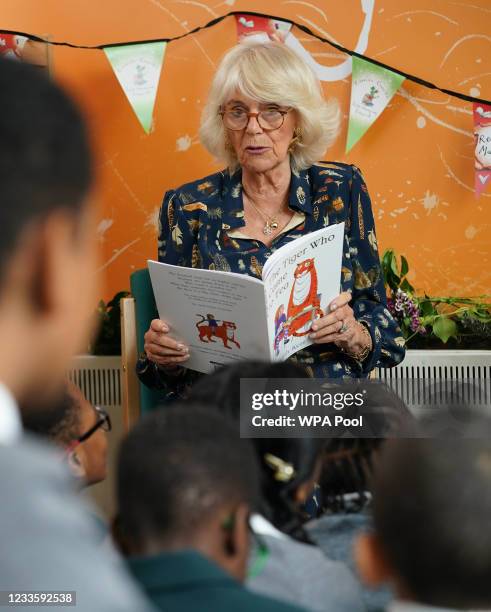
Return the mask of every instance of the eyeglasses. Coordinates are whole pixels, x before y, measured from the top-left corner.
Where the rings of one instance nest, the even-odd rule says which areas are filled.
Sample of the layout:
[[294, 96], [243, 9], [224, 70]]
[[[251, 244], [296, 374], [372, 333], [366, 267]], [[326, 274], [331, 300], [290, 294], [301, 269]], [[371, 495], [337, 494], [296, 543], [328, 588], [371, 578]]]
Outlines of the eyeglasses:
[[250, 117], [255, 117], [259, 125], [263, 130], [268, 131], [279, 129], [283, 125], [285, 117], [292, 109], [290, 108], [282, 110], [280, 109], [268, 109], [255, 113], [246, 112], [245, 109], [238, 108], [229, 110], [218, 110], [221, 116], [224, 124], [227, 129], [239, 131], [247, 127]]
[[81, 443], [85, 441], [93, 435], [100, 427], [103, 431], [110, 432], [112, 428], [111, 420], [109, 414], [105, 410], [98, 406], [93, 406], [98, 418], [95, 424], [86, 432], [77, 438], [76, 442]]

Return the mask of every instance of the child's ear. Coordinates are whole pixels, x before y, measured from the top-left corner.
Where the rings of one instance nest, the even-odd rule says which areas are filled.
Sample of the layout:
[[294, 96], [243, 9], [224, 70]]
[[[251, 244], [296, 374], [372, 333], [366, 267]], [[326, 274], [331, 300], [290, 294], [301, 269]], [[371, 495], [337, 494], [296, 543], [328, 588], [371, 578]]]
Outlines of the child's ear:
[[227, 526], [224, 530], [224, 549], [226, 556], [226, 563], [231, 574], [241, 581], [245, 579], [250, 547], [249, 522], [250, 508], [245, 504], [240, 504], [234, 511], [229, 520]]
[[67, 463], [72, 474], [72, 475], [78, 479], [84, 479], [86, 475], [85, 469], [82, 462], [80, 457], [76, 449], [69, 452], [67, 456]]
[[249, 510], [246, 504], [240, 504], [229, 518], [226, 525], [224, 523], [226, 548], [228, 554], [233, 555], [240, 553], [245, 547], [249, 549]]
[[391, 570], [385, 558], [375, 534], [371, 533], [361, 533], [354, 542], [354, 556], [357, 568], [361, 578], [364, 583], [371, 587], [376, 587], [391, 582], [392, 574]]

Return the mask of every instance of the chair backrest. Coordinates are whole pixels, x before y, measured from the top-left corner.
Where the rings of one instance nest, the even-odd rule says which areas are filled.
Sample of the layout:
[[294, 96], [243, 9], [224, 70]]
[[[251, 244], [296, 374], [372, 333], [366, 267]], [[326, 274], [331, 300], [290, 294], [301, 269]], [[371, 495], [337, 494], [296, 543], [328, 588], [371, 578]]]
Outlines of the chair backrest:
[[[136, 318], [136, 326], [137, 346], [138, 354], [142, 353], [144, 349], [144, 336], [150, 325], [152, 319], [158, 318], [158, 314], [148, 268], [145, 268], [132, 273], [130, 277], [130, 290], [135, 300]], [[140, 409], [142, 414], [155, 409], [158, 404], [162, 404], [162, 392], [155, 391], [140, 383]]]
[[143, 414], [156, 408], [157, 404], [162, 404], [162, 393], [151, 389], [139, 382], [135, 370], [138, 355], [144, 351], [144, 336], [152, 320], [158, 316], [148, 269], [140, 269], [130, 275], [130, 287], [133, 297], [121, 299], [122, 333], [122, 394], [125, 425], [127, 429]]
[[135, 370], [138, 357], [136, 330], [135, 299], [132, 297], [125, 297], [120, 300], [121, 322], [121, 384], [122, 416], [125, 431], [128, 431], [140, 417], [140, 384]]

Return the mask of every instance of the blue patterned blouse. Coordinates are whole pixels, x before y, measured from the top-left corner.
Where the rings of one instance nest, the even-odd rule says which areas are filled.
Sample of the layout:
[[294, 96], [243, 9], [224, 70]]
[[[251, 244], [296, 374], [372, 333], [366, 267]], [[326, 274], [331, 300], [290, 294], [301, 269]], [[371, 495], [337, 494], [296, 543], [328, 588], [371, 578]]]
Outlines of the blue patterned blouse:
[[[161, 210], [158, 249], [159, 261], [180, 266], [230, 271], [260, 278], [262, 267], [269, 256], [278, 248], [302, 235], [339, 222], [345, 221], [344, 248], [340, 291], [352, 292], [351, 306], [358, 321], [366, 325], [372, 338], [373, 350], [361, 364], [343, 353], [333, 344], [312, 345], [289, 358], [307, 369], [310, 375], [317, 378], [364, 377], [375, 367], [391, 367], [401, 362], [405, 353], [403, 337], [399, 328], [386, 307], [386, 297], [379, 259], [374, 222], [369, 194], [360, 170], [355, 166], [337, 162], [315, 164], [306, 170], [292, 173], [289, 196], [289, 205], [292, 210], [303, 214], [304, 220], [293, 228], [277, 236], [269, 247], [255, 239], [234, 237], [234, 230], [245, 226], [242, 194], [241, 169], [231, 175], [227, 170], [219, 172], [166, 193]], [[179, 395], [201, 375], [191, 370], [179, 367], [172, 375], [160, 369], [143, 355], [138, 362], [137, 371], [140, 378], [148, 386]]]

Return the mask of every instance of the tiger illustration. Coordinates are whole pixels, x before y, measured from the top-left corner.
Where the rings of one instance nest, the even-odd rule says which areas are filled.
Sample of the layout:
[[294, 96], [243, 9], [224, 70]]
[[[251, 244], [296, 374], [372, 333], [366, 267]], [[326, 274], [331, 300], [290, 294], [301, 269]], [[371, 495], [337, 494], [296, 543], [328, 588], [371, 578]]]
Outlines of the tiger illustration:
[[303, 336], [309, 333], [312, 324], [314, 320], [325, 315], [320, 307], [320, 294], [317, 293], [318, 283], [314, 260], [315, 259], [307, 259], [297, 264], [294, 274], [294, 280], [291, 291], [288, 305], [287, 316], [288, 336]]
[[199, 336], [199, 340], [203, 342], [215, 342], [214, 338], [216, 337], [221, 339], [225, 348], [232, 349], [232, 347], [227, 343], [232, 342], [240, 349], [240, 344], [235, 338], [235, 331], [237, 328], [235, 322], [223, 321], [219, 325], [212, 315], [204, 316], [200, 314], [196, 316], [201, 317], [201, 321], [199, 321], [195, 324], [198, 330]]

